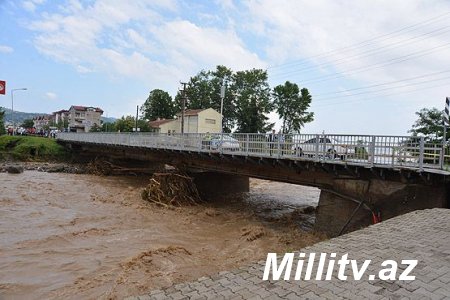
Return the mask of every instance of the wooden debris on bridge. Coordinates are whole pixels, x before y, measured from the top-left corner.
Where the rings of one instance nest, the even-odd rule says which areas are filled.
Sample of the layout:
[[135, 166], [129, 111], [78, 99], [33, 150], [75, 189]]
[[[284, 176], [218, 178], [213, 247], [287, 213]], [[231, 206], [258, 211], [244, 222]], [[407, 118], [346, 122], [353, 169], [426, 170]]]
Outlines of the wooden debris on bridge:
[[175, 173], [154, 173], [149, 184], [142, 192], [142, 198], [149, 201], [165, 207], [175, 206], [198, 205], [201, 201], [200, 196], [192, 177]]
[[143, 173], [146, 174], [150, 173], [153, 170], [149, 170], [149, 168], [132, 168], [120, 166], [104, 159], [98, 157], [88, 163], [86, 169], [89, 174], [100, 175], [106, 175], [104, 176], [113, 175], [134, 175]]

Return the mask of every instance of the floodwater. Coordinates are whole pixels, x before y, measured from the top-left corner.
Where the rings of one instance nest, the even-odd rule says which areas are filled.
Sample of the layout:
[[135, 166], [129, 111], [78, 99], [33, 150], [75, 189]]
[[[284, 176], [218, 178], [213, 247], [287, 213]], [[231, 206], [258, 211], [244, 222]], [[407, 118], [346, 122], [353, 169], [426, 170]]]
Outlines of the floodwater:
[[119, 177], [101, 177], [90, 175], [62, 174], [27, 171], [16, 175], [0, 173], [0, 299], [119, 299], [127, 296], [141, 294], [153, 289], [166, 287], [173, 284], [245, 265], [264, 258], [268, 252], [282, 252], [291, 251], [319, 241], [321, 237], [298, 229], [297, 224], [289, 222], [288, 216], [298, 207], [318, 204], [318, 189], [252, 179], [250, 193], [231, 199], [224, 199], [200, 206], [172, 209], [160, 208], [141, 199], [140, 193], [149, 178]]

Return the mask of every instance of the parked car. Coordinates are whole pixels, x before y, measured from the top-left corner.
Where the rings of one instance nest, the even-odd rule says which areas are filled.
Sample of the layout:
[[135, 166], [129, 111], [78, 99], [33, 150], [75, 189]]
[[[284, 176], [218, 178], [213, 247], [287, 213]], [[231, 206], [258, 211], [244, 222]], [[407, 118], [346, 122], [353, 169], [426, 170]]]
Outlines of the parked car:
[[[355, 156], [355, 146], [351, 145], [347, 145], [343, 144], [337, 140], [332, 138], [326, 138], [320, 137], [318, 143], [318, 147], [319, 155], [323, 155], [325, 148], [325, 153], [326, 157], [331, 158], [335, 158], [339, 157], [343, 160], [351, 156]], [[298, 156], [314, 156], [316, 153], [317, 141], [316, 137], [301, 143], [295, 143], [292, 147], [293, 152]]]
[[223, 137], [220, 135], [213, 135], [210, 141], [210, 146], [211, 150], [217, 150], [221, 149], [229, 151], [239, 151], [240, 147], [239, 141], [236, 139], [228, 135], [223, 135]]

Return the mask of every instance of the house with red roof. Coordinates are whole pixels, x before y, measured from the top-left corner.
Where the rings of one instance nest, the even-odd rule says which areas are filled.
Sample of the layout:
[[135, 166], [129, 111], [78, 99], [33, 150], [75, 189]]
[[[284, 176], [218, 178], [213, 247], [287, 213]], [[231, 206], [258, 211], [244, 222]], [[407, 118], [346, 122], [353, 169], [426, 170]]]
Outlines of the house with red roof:
[[89, 132], [92, 127], [97, 126], [101, 126], [101, 117], [103, 113], [103, 110], [97, 107], [78, 106], [72, 105], [66, 114], [68, 116], [69, 130], [72, 132]]

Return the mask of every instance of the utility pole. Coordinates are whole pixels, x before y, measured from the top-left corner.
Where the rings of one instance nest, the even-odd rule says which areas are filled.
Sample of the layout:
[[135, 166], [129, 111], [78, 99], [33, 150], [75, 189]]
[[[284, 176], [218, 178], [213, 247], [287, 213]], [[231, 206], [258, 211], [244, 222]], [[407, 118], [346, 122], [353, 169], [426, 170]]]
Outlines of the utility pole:
[[184, 121], [185, 115], [186, 97], [186, 87], [187, 83], [183, 82], [181, 82], [179, 83], [183, 85], [183, 89], [181, 91], [182, 94], [181, 99], [182, 103], [181, 120], [181, 134], [184, 134]]
[[223, 119], [223, 104], [225, 96], [226, 83], [225, 78], [222, 83], [222, 85], [220, 91], [221, 104], [220, 108], [221, 120], [221, 134], [223, 134], [223, 126], [224, 128]]
[[138, 130], [138, 115], [139, 105], [137, 105], [136, 112], [135, 127], [135, 131], [137, 134]]

